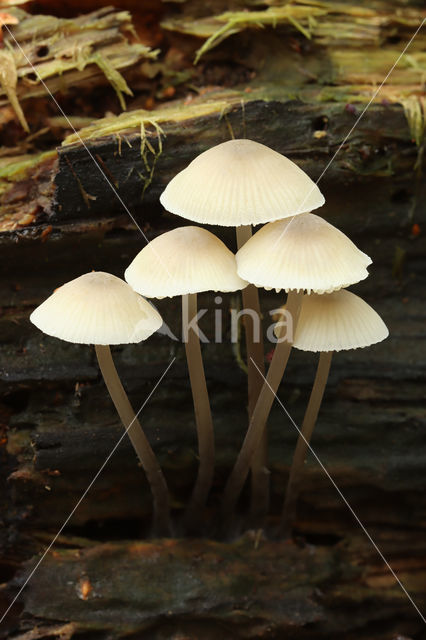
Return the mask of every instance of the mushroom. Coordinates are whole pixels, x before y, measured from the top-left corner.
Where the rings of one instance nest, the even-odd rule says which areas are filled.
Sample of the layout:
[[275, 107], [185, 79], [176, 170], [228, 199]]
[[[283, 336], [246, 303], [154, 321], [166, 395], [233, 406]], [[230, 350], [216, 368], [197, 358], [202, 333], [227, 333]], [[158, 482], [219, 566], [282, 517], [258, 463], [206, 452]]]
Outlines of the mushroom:
[[245, 139], [237, 139], [225, 142], [211, 148], [197, 156], [188, 166], [170, 181], [160, 197], [160, 201], [166, 210], [197, 223], [239, 227], [252, 224], [256, 225], [281, 219], [318, 208], [324, 204], [325, 200], [315, 183], [293, 162], [281, 154], [260, 143]]
[[268, 224], [261, 228], [243, 248], [239, 250], [236, 256], [239, 275], [257, 286], [266, 288], [323, 293], [342, 288], [364, 279], [368, 276], [367, 266], [372, 262], [369, 256], [361, 252], [346, 235], [318, 215], [311, 213], [304, 213], [297, 216]]
[[199, 452], [199, 466], [197, 478], [185, 518], [187, 526], [192, 530], [196, 530], [212, 484], [214, 469], [214, 433], [210, 406], [201, 352], [197, 319], [197, 293], [210, 290], [224, 292], [239, 290], [248, 285], [237, 274], [235, 256], [218, 238], [208, 231], [199, 227], [189, 226], [174, 229], [157, 237], [141, 250], [125, 272], [125, 279], [134, 290], [148, 297], [167, 297], [182, 296], [182, 322], [186, 354], [195, 413]]
[[372, 260], [363, 253], [339, 230], [315, 214], [305, 213], [289, 219], [270, 223], [261, 228], [236, 254], [239, 275], [250, 283], [267, 288], [285, 289], [288, 293], [286, 308], [290, 325], [287, 335], [279, 339], [244, 441], [237, 460], [226, 485], [222, 504], [224, 520], [228, 519], [233, 510], [246, 478], [253, 457], [261, 439], [274, 399], [285, 370], [290, 353], [304, 291], [321, 293], [334, 290], [362, 280], [368, 276], [367, 267]]
[[30, 321], [46, 334], [72, 343], [83, 344], [95, 344], [95, 350], [102, 375], [113, 402], [145, 472], [152, 492], [154, 505], [154, 530], [157, 535], [166, 535], [170, 533], [169, 510], [169, 494], [165, 479], [151, 447], [132, 408], [114, 365], [109, 345], [135, 343], [145, 340], [161, 326], [162, 318], [150, 303], [135, 293], [127, 283], [113, 275], [102, 272], [89, 272], [63, 285], [32, 312]]
[[[299, 167], [286, 157], [264, 145], [252, 140], [236, 139], [219, 144], [198, 155], [188, 166], [170, 181], [160, 198], [162, 205], [170, 212], [198, 223], [236, 227], [237, 247], [241, 248], [252, 235], [252, 225], [273, 221], [317, 208], [324, 204], [324, 198], [317, 186]], [[260, 322], [261, 315], [258, 292], [255, 286], [249, 285], [242, 292], [244, 310], [248, 311], [245, 318], [245, 333], [247, 353], [248, 381], [248, 414], [251, 419], [263, 383], [264, 365], [263, 337], [260, 330], [258, 340], [255, 336], [251, 309]], [[262, 441], [262, 445], [256, 452], [252, 466], [252, 492], [255, 496], [253, 503], [257, 507], [252, 513], [253, 521], [259, 520], [260, 512], [266, 512], [269, 496], [269, 477], [267, 471], [267, 434], [265, 430]]]
[[299, 319], [292, 347], [305, 351], [320, 352], [319, 360], [315, 379], [297, 443], [290, 471], [280, 526], [284, 534], [288, 532], [294, 520], [300, 490], [304, 464], [327, 382], [333, 352], [366, 347], [384, 340], [389, 334], [388, 329], [378, 314], [361, 298], [349, 291], [342, 289], [332, 293], [321, 295], [313, 294], [304, 296]]

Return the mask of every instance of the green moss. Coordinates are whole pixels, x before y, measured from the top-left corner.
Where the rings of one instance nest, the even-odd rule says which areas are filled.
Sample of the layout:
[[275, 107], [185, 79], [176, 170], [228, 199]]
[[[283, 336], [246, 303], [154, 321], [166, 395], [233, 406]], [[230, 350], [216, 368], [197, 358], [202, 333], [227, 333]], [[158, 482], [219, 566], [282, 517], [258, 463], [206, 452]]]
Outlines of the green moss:
[[146, 127], [152, 127], [159, 137], [162, 132], [160, 125], [167, 122], [179, 123], [189, 119], [200, 118], [215, 113], [224, 113], [232, 104], [232, 97], [237, 104], [239, 100], [239, 93], [229, 91], [228, 100], [198, 101], [194, 100], [190, 105], [186, 105], [182, 102], [169, 107], [159, 109], [154, 111], [138, 110], [97, 120], [92, 126], [81, 129], [78, 134], [72, 134], [63, 141], [64, 146], [80, 142], [80, 138], [84, 140], [88, 140], [113, 135], [123, 135], [126, 131], [141, 130], [141, 154], [143, 158], [145, 149], [149, 144], [146, 131]]
[[103, 72], [105, 76], [115, 90], [119, 100], [121, 108], [125, 111], [126, 107], [123, 93], [133, 97], [133, 93], [127, 84], [124, 78], [117, 69], [113, 66], [109, 60], [98, 52], [87, 61], [90, 62], [94, 62]]
[[[0, 158], [0, 181], [8, 181], [6, 182], [17, 181], [25, 177], [26, 172], [33, 167], [42, 162], [56, 156], [56, 151], [48, 151], [37, 154], [22, 156], [18, 159], [4, 158]], [[1, 188], [1, 182], [0, 183], [0, 190]]]
[[407, 98], [402, 98], [400, 101], [403, 107], [405, 116], [406, 116], [411, 136], [416, 145], [419, 147], [424, 143], [426, 122], [425, 121], [426, 116], [425, 109], [425, 102], [423, 98], [413, 95]]
[[[24, 56], [11, 38], [5, 35], [5, 44], [15, 64], [19, 79], [16, 89], [18, 98], [22, 100], [31, 97], [46, 94], [42, 81], [48, 81], [49, 90], [54, 93], [62, 88], [61, 76], [65, 75], [70, 84], [81, 83], [97, 74], [95, 65], [101, 70], [116, 92], [123, 110], [125, 108], [124, 95], [133, 95], [119, 69], [127, 68], [143, 60], [156, 59], [159, 52], [137, 42], [132, 42], [127, 39], [127, 33], [134, 31], [129, 12], [103, 9], [72, 19], [59, 19], [52, 16], [30, 15], [23, 11], [15, 8], [10, 11], [18, 18], [19, 24], [14, 27], [14, 37], [21, 43], [26, 57], [36, 61], [33, 67], [28, 65]], [[3, 95], [0, 94], [0, 101], [11, 100], [10, 92], [3, 84]], [[39, 59], [36, 54], [41, 42], [46, 51], [46, 55]]]
[[165, 20], [161, 26], [166, 29], [179, 31], [200, 37], [207, 38], [205, 43], [196, 51], [195, 64], [199, 61], [204, 54], [219, 44], [229, 36], [250, 28], [262, 28], [266, 26], [276, 27], [280, 24], [291, 24], [307, 38], [311, 38], [312, 29], [316, 24], [315, 17], [327, 13], [320, 7], [289, 4], [282, 7], [271, 7], [262, 11], [245, 11], [227, 12], [211, 18], [196, 20]]

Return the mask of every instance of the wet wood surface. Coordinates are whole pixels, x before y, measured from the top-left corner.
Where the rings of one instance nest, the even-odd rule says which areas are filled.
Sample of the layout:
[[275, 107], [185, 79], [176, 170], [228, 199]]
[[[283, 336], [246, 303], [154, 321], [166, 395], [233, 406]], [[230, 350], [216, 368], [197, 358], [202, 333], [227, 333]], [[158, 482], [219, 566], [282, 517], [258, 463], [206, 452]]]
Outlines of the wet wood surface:
[[[355, 639], [426, 638], [424, 624], [318, 464], [308, 458], [293, 541], [276, 540], [275, 532], [297, 433], [277, 403], [270, 418], [271, 512], [264, 532], [245, 532], [248, 494], [244, 493], [229, 539], [216, 540], [217, 510], [221, 492], [246, 430], [246, 376], [240, 365], [239, 345], [230, 342], [230, 310], [241, 306], [239, 294], [223, 295], [219, 304], [208, 294], [200, 297], [200, 306], [208, 309], [200, 324], [211, 342], [202, 346], [217, 438], [217, 470], [206, 516], [205, 536], [197, 541], [184, 539], [180, 522], [197, 470], [196, 437], [183, 347], [180, 341], [179, 300], [157, 302], [173, 336], [155, 335], [144, 344], [114, 348], [114, 357], [133, 405], [140, 407], [174, 356], [176, 360], [140, 416], [171, 487], [175, 539], [147, 540], [151, 509], [148, 488], [130, 445], [124, 439], [2, 625], [6, 636], [24, 638], [62, 637], [107, 638], [129, 637], [158, 640], [236, 638]], [[361, 90], [345, 80], [341, 95], [318, 99], [320, 84], [307, 82], [296, 92], [262, 76], [257, 68], [257, 80], [244, 73], [244, 81], [225, 88], [217, 85], [189, 101], [177, 84], [175, 100], [138, 112], [148, 97], [137, 90], [128, 115], [99, 120], [99, 107], [94, 108], [95, 129], [82, 127], [81, 134], [97, 165], [77, 138], [56, 149], [69, 129], [58, 123], [39, 144], [16, 137], [17, 150], [6, 146], [10, 130], [1, 129], [7, 154], [0, 158], [0, 291], [0, 481], [0, 600], [3, 605], [13, 597], [122, 434], [122, 429], [101, 380], [92, 348], [68, 344], [42, 335], [29, 322], [29, 313], [60, 284], [94, 268], [120, 275], [146, 242], [116, 197], [118, 193], [148, 239], [184, 222], [162, 211], [157, 199], [168, 180], [202, 150], [233, 136], [248, 136], [286, 154], [317, 180], [362, 111]], [[376, 100], [346, 142], [320, 182], [327, 203], [320, 212], [374, 259], [369, 279], [352, 288], [379, 311], [391, 331], [389, 340], [374, 347], [336, 355], [314, 439], [314, 449], [419, 606], [426, 611], [426, 578], [425, 329], [426, 228], [423, 141], [415, 104], [404, 102], [418, 79], [398, 75], [398, 90], [406, 96], [392, 102], [396, 89], [390, 82], [385, 100]], [[290, 46], [305, 40], [287, 25], [282, 32], [242, 31], [206, 53], [200, 77], [218, 76], [218, 67], [235, 72], [242, 60], [239, 47], [258, 40], [262, 51], [279, 37]], [[300, 424], [315, 370], [316, 356], [295, 351], [279, 395], [292, 417]], [[158, 27], [162, 20], [191, 11], [190, 6], [174, 9], [152, 5], [157, 31], [177, 48], [193, 55], [204, 40]], [[271, 324], [271, 312], [284, 302], [281, 294], [263, 292], [264, 330]], [[214, 345], [214, 311], [222, 308], [224, 342]], [[318, 46], [325, 62], [328, 44], [316, 44], [315, 35], [304, 66], [310, 73]], [[213, 229], [235, 250], [235, 240], [230, 230]], [[393, 24], [394, 34], [404, 37], [408, 26]], [[144, 19], [134, 9], [136, 26], [143, 32]], [[141, 151], [141, 121], [145, 128], [145, 148]], [[421, 55], [423, 39], [413, 53]], [[116, 100], [113, 88], [107, 104]]]

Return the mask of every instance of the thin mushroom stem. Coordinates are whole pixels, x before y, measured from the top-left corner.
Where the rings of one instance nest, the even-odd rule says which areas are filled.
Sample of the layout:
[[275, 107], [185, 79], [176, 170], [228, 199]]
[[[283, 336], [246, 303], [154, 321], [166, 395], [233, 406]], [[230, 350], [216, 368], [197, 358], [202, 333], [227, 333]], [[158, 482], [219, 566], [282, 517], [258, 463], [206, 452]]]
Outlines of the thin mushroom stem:
[[153, 530], [155, 535], [164, 536], [170, 535], [170, 513], [168, 488], [164, 476], [154, 453], [136, 416], [121, 382], [114, 364], [109, 345], [95, 345], [96, 354], [102, 375], [112, 400], [145, 472], [153, 497]]
[[329, 374], [333, 352], [321, 352], [319, 359], [317, 370], [309, 401], [306, 410], [290, 470], [283, 510], [282, 513], [280, 530], [283, 535], [289, 534], [296, 515], [297, 502], [300, 492], [304, 465], [308, 450], [310, 441], [314, 430]]
[[194, 407], [199, 452], [199, 465], [197, 478], [185, 516], [185, 523], [190, 531], [196, 531], [213, 481], [215, 457], [214, 430], [200, 344], [198, 328], [196, 321], [197, 311], [197, 294], [189, 294], [182, 297], [182, 311], [186, 307], [188, 321], [192, 326], [187, 325], [185, 339], [185, 348]]
[[[245, 317], [244, 321], [248, 372], [248, 417], [250, 422], [263, 384], [265, 372], [263, 338], [259, 297], [258, 290], [254, 284], [249, 284], [242, 292], [243, 308], [250, 312]], [[269, 505], [269, 473], [267, 468], [268, 460], [268, 434], [266, 428], [262, 434], [259, 445], [254, 454], [251, 466], [251, 497], [250, 518], [253, 526], [258, 526], [266, 515]], [[252, 229], [251, 225], [236, 227], [237, 246], [239, 250], [252, 236]], [[257, 327], [254, 326], [254, 319], [251, 315], [250, 311], [253, 311], [257, 320]]]
[[286, 309], [292, 320], [292, 336], [288, 335], [278, 341], [270, 366], [259, 397], [242, 446], [236, 462], [228, 480], [225, 489], [222, 504], [222, 519], [226, 527], [234, 510], [239, 496], [246, 480], [254, 454], [260, 442], [277, 391], [285, 370], [290, 354], [304, 292], [289, 291]]

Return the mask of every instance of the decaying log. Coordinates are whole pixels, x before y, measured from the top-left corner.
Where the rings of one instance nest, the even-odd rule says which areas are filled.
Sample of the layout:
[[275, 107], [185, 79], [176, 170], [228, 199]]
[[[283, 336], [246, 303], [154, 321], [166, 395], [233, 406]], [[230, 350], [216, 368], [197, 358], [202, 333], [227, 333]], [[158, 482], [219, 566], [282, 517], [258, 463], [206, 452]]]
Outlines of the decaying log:
[[[78, 134], [85, 142], [87, 149], [73, 136], [68, 144], [59, 149], [59, 171], [52, 163], [51, 188], [46, 194], [51, 200], [43, 207], [36, 207], [38, 215], [13, 227], [9, 227], [9, 204], [13, 204], [16, 219], [20, 220], [20, 208], [24, 214], [31, 203], [16, 196], [23, 191], [21, 162], [12, 163], [0, 170], [1, 192], [1, 223], [5, 230], [34, 227], [34, 223], [56, 223], [84, 221], [87, 216], [101, 218], [128, 216], [115, 191], [141, 224], [154, 218], [160, 211], [158, 197], [168, 180], [199, 152], [212, 145], [229, 138], [229, 126], [236, 135], [249, 134], [251, 138], [261, 140], [294, 159], [314, 178], [318, 178], [355, 120], [339, 103], [308, 105], [298, 102], [259, 100], [249, 100], [241, 108], [241, 95], [234, 94], [211, 102], [196, 101], [186, 108], [181, 105], [155, 112], [134, 112], [102, 121]], [[368, 112], [322, 179], [323, 189], [328, 197], [327, 212], [332, 218], [343, 205], [339, 200], [342, 183], [368, 189], [374, 183], [374, 190], [383, 188], [391, 207], [399, 206], [398, 198], [410, 199], [412, 219], [421, 200], [422, 181], [412, 173], [419, 155], [419, 148], [415, 145], [402, 106], [375, 106]], [[23, 177], [23, 182], [27, 184], [38, 164], [45, 165], [45, 155], [39, 159], [22, 160], [32, 166]], [[318, 122], [327, 122], [326, 134], [319, 139], [315, 135]], [[369, 197], [371, 207], [376, 205], [384, 223], [382, 202]], [[349, 200], [343, 206], [357, 208], [359, 203]], [[141, 125], [145, 131], [141, 139]]]
[[46, 152], [34, 157], [30, 155], [13, 158], [8, 157], [0, 162], [0, 172], [2, 185], [0, 198], [2, 211], [0, 226], [0, 232], [8, 232], [29, 226], [37, 219], [45, 220], [52, 210], [54, 187], [54, 179], [57, 169], [57, 156], [55, 152]]
[[[312, 446], [423, 612], [426, 608], [425, 393], [425, 288], [426, 270], [424, 150], [425, 118], [423, 94], [425, 37], [422, 33], [347, 140], [346, 136], [423, 14], [419, 2], [361, 4], [296, 2], [291, 5], [207, 2], [201, 11], [195, 3], [123, 2], [135, 15], [109, 9], [86, 15], [101, 3], [78, 2], [82, 18], [27, 16], [13, 29], [34, 57], [38, 43], [21, 36], [31, 22], [65, 28], [89, 20], [99, 20], [102, 47], [124, 47], [130, 55], [138, 47], [126, 28], [133, 22], [143, 35], [151, 19], [149, 46], [162, 45], [161, 57], [149, 63], [150, 93], [138, 81], [141, 70], [137, 64], [128, 79], [135, 96], [128, 112], [99, 119], [99, 105], [89, 105], [83, 115], [70, 103], [77, 136], [47, 108], [39, 123], [50, 133], [24, 139], [11, 133], [6, 105], [0, 116], [1, 133], [10, 146], [0, 149], [0, 483], [0, 585], [0, 607], [14, 595], [123, 433], [100, 377], [92, 348], [67, 344], [40, 334], [29, 322], [29, 314], [57, 285], [94, 268], [120, 275], [146, 242], [115, 195], [119, 195], [148, 239], [183, 222], [160, 208], [158, 198], [167, 181], [199, 152], [232, 136], [253, 138], [287, 154], [316, 180], [345, 139], [344, 145], [319, 183], [327, 201], [320, 213], [348, 234], [373, 260], [370, 278], [353, 288], [379, 311], [390, 328], [389, 340], [369, 349], [337, 354]], [[205, 539], [181, 540], [181, 517], [196, 475], [198, 460], [191, 398], [180, 334], [178, 300], [157, 302], [171, 334], [154, 336], [144, 344], [114, 348], [114, 358], [134, 406], [139, 408], [174, 356], [176, 361], [140, 416], [170, 484], [176, 540], [144, 541], [149, 529], [151, 503], [148, 488], [128, 441], [123, 440], [8, 617], [4, 631], [23, 640], [42, 638], [117, 638], [127, 636], [149, 640], [292, 637], [302, 640], [382, 640], [425, 637], [421, 620], [313, 457], [308, 458], [293, 542], [277, 541], [275, 533], [297, 433], [277, 403], [270, 419], [271, 512], [264, 531], [244, 533], [248, 493], [243, 494], [229, 540], [215, 541], [219, 497], [243, 438], [247, 422], [243, 346], [231, 343], [230, 310], [241, 307], [240, 294], [223, 295], [220, 304], [208, 293], [198, 301], [208, 311], [199, 324], [211, 341], [203, 350], [217, 438], [217, 469], [206, 515]], [[294, 352], [280, 398], [299, 425], [314, 375], [316, 356]], [[283, 296], [262, 292], [265, 332]], [[224, 342], [214, 345], [214, 310], [222, 309]], [[84, 83], [84, 71], [66, 71], [67, 84]], [[234, 249], [231, 230], [213, 229]], [[27, 103], [22, 76], [17, 89], [25, 111]], [[253, 29], [254, 9], [264, 30]], [[56, 92], [59, 79], [53, 75], [47, 84]], [[52, 1], [36, 3], [55, 13]], [[73, 13], [69, 2], [63, 3], [63, 15]], [[205, 43], [198, 65], [192, 62]], [[30, 85], [42, 101], [41, 87]], [[224, 35], [209, 41], [225, 25]], [[275, 14], [276, 28], [267, 21]]]
[[[251, 3], [251, 9], [229, 10], [221, 14], [206, 12], [195, 19], [191, 10], [183, 11], [181, 16], [163, 19], [162, 25], [164, 29], [197, 37], [206, 41], [196, 52], [195, 59], [196, 63], [209, 51], [223, 42], [229, 37], [247, 30], [253, 30], [268, 26], [277, 29], [281, 27], [291, 27], [308, 40], [328, 48], [327, 53], [330, 62], [337, 67], [346, 59], [350, 67], [355, 61], [355, 51], [350, 52], [350, 48], [370, 47], [387, 48], [386, 54], [377, 49], [362, 66], [357, 68], [356, 77], [365, 79], [379, 64], [381, 68], [374, 71], [380, 75], [380, 82], [387, 67], [387, 55], [393, 60], [391, 46], [401, 39], [408, 40], [425, 16], [424, 10], [410, 8], [402, 12], [395, 9], [395, 3], [377, 3], [375, 7], [340, 3], [336, 6], [335, 2], [305, 0], [288, 4], [272, 1], [265, 3], [257, 1]], [[425, 36], [421, 33], [414, 46], [420, 52], [424, 48]], [[348, 73], [343, 64], [338, 75]], [[420, 54], [420, 59], [424, 61], [424, 55]], [[419, 73], [420, 68], [413, 71]]]
[[[135, 214], [157, 203], [159, 193], [168, 179], [199, 151], [231, 136], [250, 137], [270, 144], [299, 162], [314, 177], [318, 177], [354, 123], [364, 105], [373, 97], [374, 103], [347, 141], [323, 179], [334, 190], [336, 181], [359, 182], [377, 177], [382, 184], [387, 177], [396, 185], [406, 178], [414, 185], [413, 167], [420, 168], [425, 128], [424, 101], [422, 97], [425, 37], [422, 30], [378, 94], [374, 97], [375, 88], [396, 60], [400, 49], [424, 17], [424, 12], [414, 6], [401, 12], [396, 2], [373, 7], [304, 2], [258, 10], [251, 2], [247, 11], [217, 15], [217, 9], [207, 3], [200, 15], [189, 2], [164, 15], [164, 7], [149, 7], [150, 15], [162, 22], [151, 30], [170, 40], [167, 56], [147, 73], [164, 79], [152, 81], [156, 101], [159, 94], [179, 98], [173, 102], [147, 111], [139, 110], [98, 121], [79, 132], [105, 175], [101, 174], [76, 136], [67, 139], [60, 152], [61, 164], [57, 181], [57, 213], [66, 219], [80, 211], [92, 214], [118, 211], [121, 206], [104, 184], [106, 176]], [[124, 41], [131, 23], [128, 13], [105, 10], [73, 20], [56, 20], [57, 28], [99, 21], [107, 33], [111, 28], [127, 52], [133, 47]], [[220, 38], [208, 45], [199, 66], [192, 65], [201, 38], [213, 37], [217, 28], [227, 27]], [[26, 43], [26, 23], [39, 20], [48, 25], [50, 17], [33, 16], [14, 27], [23, 45], [35, 47], [37, 43]], [[69, 37], [90, 38], [91, 30], [78, 30]], [[77, 65], [80, 59], [74, 54], [69, 63]], [[214, 85], [221, 82], [227, 86], [225, 90]], [[188, 140], [188, 150], [181, 147]], [[25, 96], [32, 95], [27, 86]]]
[[[201, 541], [135, 542], [124, 544], [109, 543], [60, 549], [48, 556], [27, 589], [25, 614], [56, 622], [72, 619], [75, 632], [95, 631], [103, 638], [113, 631], [114, 637], [134, 636], [143, 639], [183, 638], [212, 640], [218, 637], [244, 639], [285, 637], [289, 632], [294, 638], [364, 639], [373, 640], [399, 636], [421, 637], [423, 622], [407, 621], [405, 597], [376, 561], [370, 547], [356, 536], [350, 543], [330, 547], [267, 542], [253, 533], [232, 544]], [[415, 598], [425, 598], [426, 570], [425, 549], [411, 548], [408, 554], [397, 547], [397, 535], [393, 541], [379, 534], [378, 539], [386, 553], [392, 550], [392, 558]], [[18, 586], [32, 566], [28, 565], [14, 583]], [[46, 598], [46, 593], [54, 594], [54, 598]]]
[[[134, 30], [129, 12], [115, 10], [110, 6], [85, 15], [79, 16], [72, 19], [60, 19], [53, 16], [31, 15], [20, 9], [11, 8], [9, 13], [19, 21], [16, 26], [9, 27], [10, 31], [5, 34], [4, 41], [11, 56], [10, 63], [16, 70], [18, 77], [16, 92], [17, 99], [22, 102], [29, 99], [46, 95], [46, 88], [54, 94], [65, 91], [76, 86], [93, 86], [103, 78], [113, 86], [124, 109], [124, 95], [134, 95], [119, 70], [128, 69], [144, 60], [155, 59], [157, 53], [141, 43], [136, 42], [132, 34]], [[3, 86], [0, 92], [0, 107], [9, 102], [7, 87]]]

